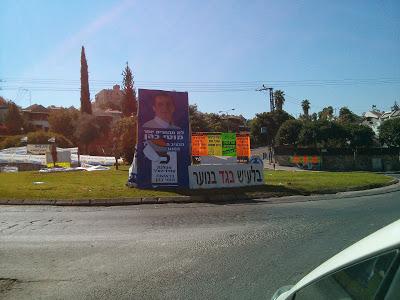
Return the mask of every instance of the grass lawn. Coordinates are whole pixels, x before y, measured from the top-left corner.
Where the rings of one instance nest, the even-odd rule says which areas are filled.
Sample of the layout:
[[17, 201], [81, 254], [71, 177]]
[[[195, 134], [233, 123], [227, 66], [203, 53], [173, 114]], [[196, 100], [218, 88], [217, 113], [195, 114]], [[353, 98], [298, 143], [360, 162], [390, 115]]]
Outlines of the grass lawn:
[[280, 171], [269, 171], [265, 173], [265, 180], [267, 184], [280, 185], [309, 193], [317, 193], [323, 191], [328, 191], [339, 190], [344, 191], [348, 190], [372, 188], [387, 185], [393, 178], [380, 174], [368, 172], [308, 172], [306, 171], [302, 172]]
[[[36, 172], [0, 173], [0, 199], [90, 199], [113, 198], [154, 197], [185, 195], [210, 195], [232, 193], [255, 196], [260, 195], [280, 196], [289, 195], [339, 191], [343, 191], [351, 189], [362, 189], [382, 186], [387, 184], [393, 179], [383, 175], [365, 172], [300, 172], [278, 171], [265, 171], [266, 185], [257, 187], [211, 190], [179, 190], [169, 191], [141, 190], [133, 188], [127, 188], [125, 184], [128, 174], [128, 168], [124, 167], [118, 170], [87, 172], [78, 172], [43, 174]], [[34, 182], [44, 182], [41, 184], [34, 184]]]

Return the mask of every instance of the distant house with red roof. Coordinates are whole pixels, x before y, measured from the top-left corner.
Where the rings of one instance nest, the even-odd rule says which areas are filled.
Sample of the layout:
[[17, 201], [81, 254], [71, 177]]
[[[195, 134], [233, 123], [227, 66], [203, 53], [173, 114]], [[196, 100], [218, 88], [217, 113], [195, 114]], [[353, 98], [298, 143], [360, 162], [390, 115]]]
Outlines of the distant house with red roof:
[[33, 104], [33, 105], [21, 110], [21, 113], [27, 122], [37, 130], [41, 130], [48, 131], [49, 129], [49, 124], [48, 119], [50, 111], [48, 109], [41, 105], [37, 104]]

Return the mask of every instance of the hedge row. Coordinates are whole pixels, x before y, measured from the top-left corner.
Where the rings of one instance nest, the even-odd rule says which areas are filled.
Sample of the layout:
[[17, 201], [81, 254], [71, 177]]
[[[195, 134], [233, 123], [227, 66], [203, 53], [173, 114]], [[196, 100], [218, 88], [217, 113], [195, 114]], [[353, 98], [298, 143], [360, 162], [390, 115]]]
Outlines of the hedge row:
[[28, 144], [49, 144], [48, 140], [53, 137], [55, 137], [57, 146], [59, 147], [66, 148], [72, 147], [74, 146], [72, 142], [64, 136], [60, 134], [51, 132], [39, 131], [31, 132], [27, 134], [23, 135], [8, 136], [0, 142], [0, 149], [3, 149], [13, 147], [19, 147], [25, 144], [21, 142], [21, 138], [27, 136], [28, 140]]

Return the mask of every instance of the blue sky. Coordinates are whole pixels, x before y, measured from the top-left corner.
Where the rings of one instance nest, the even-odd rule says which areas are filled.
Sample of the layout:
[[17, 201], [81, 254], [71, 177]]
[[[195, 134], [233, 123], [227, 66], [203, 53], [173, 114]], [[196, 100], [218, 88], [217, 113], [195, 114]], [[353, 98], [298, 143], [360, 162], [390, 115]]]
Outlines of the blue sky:
[[201, 111], [213, 112], [235, 108], [235, 112], [249, 118], [260, 112], [269, 110], [266, 94], [254, 90], [263, 84], [284, 90], [287, 97], [284, 109], [297, 116], [301, 111], [300, 102], [306, 98], [311, 101], [311, 112], [316, 112], [329, 105], [338, 108], [345, 106], [360, 114], [375, 104], [382, 110], [388, 110], [395, 100], [400, 101], [400, 1], [177, 1], [76, 1], [2, 0], [0, 6], [0, 94], [22, 106], [29, 106], [29, 93], [33, 103], [62, 106], [79, 106], [80, 48], [85, 45], [91, 83], [91, 98], [102, 88], [111, 88], [114, 83], [121, 83], [123, 66], [127, 60], [133, 70], [137, 87], [189, 91], [189, 102], [198, 104]]

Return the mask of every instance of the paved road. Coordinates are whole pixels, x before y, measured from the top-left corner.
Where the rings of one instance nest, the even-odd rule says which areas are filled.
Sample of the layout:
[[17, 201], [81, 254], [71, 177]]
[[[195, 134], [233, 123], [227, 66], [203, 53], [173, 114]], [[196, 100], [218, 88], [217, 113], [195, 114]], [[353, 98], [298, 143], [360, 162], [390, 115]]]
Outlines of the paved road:
[[9, 299], [250, 299], [268, 299], [278, 287], [295, 282], [323, 261], [364, 236], [400, 218], [400, 191], [381, 195], [309, 202], [278, 204], [255, 203], [228, 205], [194, 204], [176, 205], [150, 205], [119, 207], [62, 207], [0, 206], [0, 298]]

